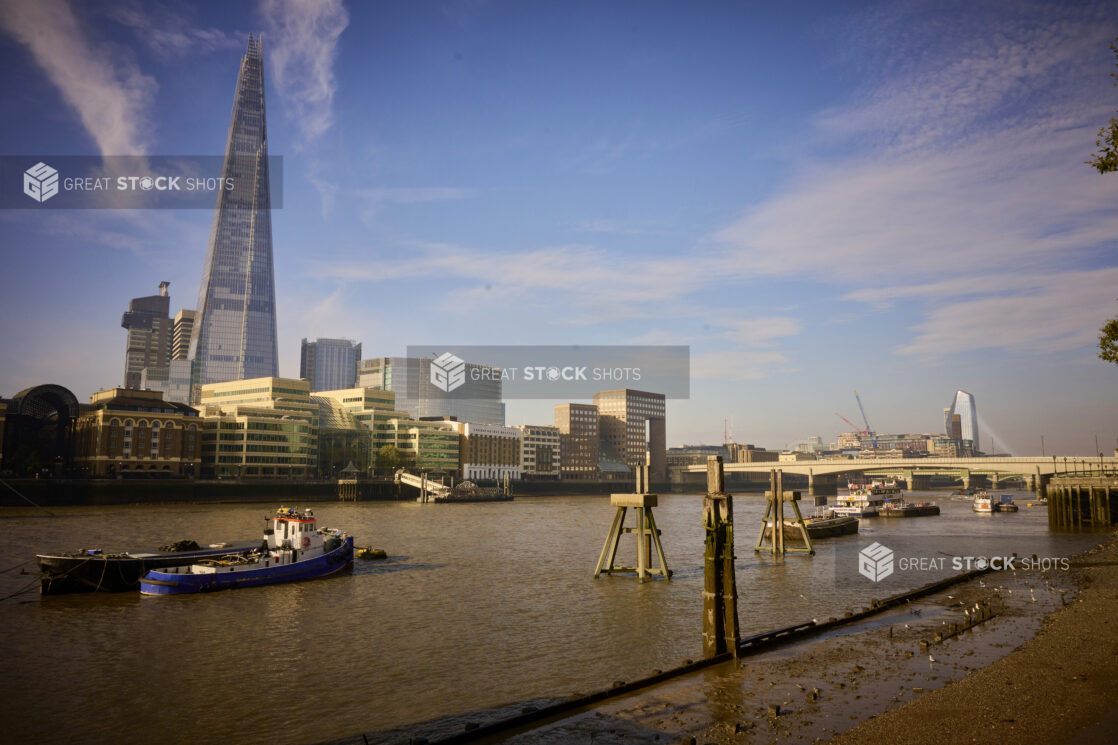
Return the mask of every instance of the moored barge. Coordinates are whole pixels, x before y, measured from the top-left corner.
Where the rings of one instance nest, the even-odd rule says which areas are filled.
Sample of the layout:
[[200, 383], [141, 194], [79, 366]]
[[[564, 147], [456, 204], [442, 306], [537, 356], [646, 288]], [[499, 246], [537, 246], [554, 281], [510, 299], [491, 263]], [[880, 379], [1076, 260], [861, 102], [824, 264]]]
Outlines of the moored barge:
[[245, 553], [260, 545], [257, 541], [234, 544], [224, 543], [202, 548], [192, 541], [181, 541], [158, 549], [131, 551], [105, 551], [101, 549], [86, 549], [78, 551], [40, 554], [36, 557], [40, 570], [40, 592], [44, 595], [90, 592], [123, 592], [139, 590], [141, 578], [150, 570], [188, 565], [211, 557], [234, 553]]

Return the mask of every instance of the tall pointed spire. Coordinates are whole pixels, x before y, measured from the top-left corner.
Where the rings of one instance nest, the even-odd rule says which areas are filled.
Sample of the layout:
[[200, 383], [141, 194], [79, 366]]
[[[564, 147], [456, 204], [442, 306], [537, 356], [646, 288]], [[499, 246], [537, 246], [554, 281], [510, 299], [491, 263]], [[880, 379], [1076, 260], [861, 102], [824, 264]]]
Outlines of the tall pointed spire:
[[262, 46], [260, 37], [250, 35], [238, 76], [222, 174], [223, 178], [233, 179], [234, 189], [218, 191], [197, 307], [198, 313], [190, 356], [194, 363], [193, 379], [196, 386], [208, 383], [278, 375], [278, 364], [273, 263]]

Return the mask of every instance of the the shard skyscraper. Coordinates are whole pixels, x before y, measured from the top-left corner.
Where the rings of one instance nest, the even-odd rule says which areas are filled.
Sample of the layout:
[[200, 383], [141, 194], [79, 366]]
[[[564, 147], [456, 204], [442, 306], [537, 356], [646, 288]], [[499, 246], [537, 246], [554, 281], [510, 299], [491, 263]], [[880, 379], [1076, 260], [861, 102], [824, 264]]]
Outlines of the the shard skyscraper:
[[190, 356], [193, 363], [192, 379], [196, 392], [201, 384], [278, 375], [275, 299], [263, 65], [261, 38], [250, 35], [247, 50], [241, 61], [221, 177], [233, 179], [234, 189], [218, 191], [200, 290]]

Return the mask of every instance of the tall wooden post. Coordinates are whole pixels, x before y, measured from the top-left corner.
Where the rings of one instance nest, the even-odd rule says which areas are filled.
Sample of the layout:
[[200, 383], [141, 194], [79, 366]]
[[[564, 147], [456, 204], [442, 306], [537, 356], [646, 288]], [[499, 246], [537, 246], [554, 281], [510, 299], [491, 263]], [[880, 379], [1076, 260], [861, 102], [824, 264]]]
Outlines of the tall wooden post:
[[732, 496], [724, 492], [724, 479], [723, 462], [721, 456], [710, 456], [707, 460], [707, 492], [703, 504], [703, 517], [705, 532], [703, 611], [703, 655], [709, 658], [728, 652], [737, 656], [740, 633], [737, 611], [737, 596], [734, 563]]
[[781, 555], [785, 554], [784, 539], [783, 484], [783, 470], [774, 470], [774, 475], [772, 481], [772, 493], [774, 497], [774, 513], [773, 553]]

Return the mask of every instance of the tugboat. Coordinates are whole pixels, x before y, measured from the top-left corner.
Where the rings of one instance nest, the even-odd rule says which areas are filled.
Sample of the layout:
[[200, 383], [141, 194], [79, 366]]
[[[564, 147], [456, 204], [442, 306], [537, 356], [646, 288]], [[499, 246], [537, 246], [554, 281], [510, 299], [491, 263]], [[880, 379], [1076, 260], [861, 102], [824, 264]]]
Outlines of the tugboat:
[[312, 511], [308, 509], [301, 513], [292, 508], [280, 508], [270, 521], [270, 527], [265, 529], [263, 543], [257, 548], [249, 552], [227, 554], [190, 565], [150, 571], [140, 580], [140, 592], [146, 595], [186, 594], [273, 584], [319, 578], [353, 568], [354, 539], [338, 529], [318, 528]]
[[155, 549], [124, 551], [106, 551], [98, 547], [70, 552], [40, 554], [36, 557], [40, 570], [40, 593], [46, 595], [86, 592], [122, 592], [139, 590], [141, 579], [149, 570], [188, 565], [212, 557], [251, 551], [258, 544], [254, 542], [212, 544], [208, 547], [202, 547], [192, 540], [184, 540]]

